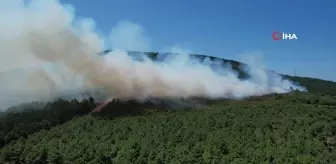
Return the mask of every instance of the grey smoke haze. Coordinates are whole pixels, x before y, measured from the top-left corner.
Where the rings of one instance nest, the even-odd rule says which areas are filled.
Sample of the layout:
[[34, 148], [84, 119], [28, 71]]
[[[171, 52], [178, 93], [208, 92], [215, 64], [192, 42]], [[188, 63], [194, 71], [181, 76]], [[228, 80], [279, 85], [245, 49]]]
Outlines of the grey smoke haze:
[[174, 97], [188, 97], [229, 98], [242, 98], [246, 96], [259, 95], [276, 92], [281, 93], [288, 92], [291, 88], [303, 90], [304, 89], [276, 75], [270, 75], [262, 69], [253, 67], [245, 68], [252, 76], [250, 80], [240, 80], [234, 71], [229, 68], [225, 69], [219, 67], [214, 70], [210, 68], [209, 64], [196, 62], [186, 55], [189, 51], [177, 46], [170, 47], [170, 51], [182, 53], [169, 58], [165, 62], [155, 63], [148, 59], [142, 62], [133, 60], [125, 51], [113, 51], [103, 57], [96, 54], [104, 49], [104, 45], [109, 45], [118, 48], [136, 50], [149, 50], [151, 41], [141, 26], [128, 21], [121, 21], [111, 31], [106, 40], [96, 32], [96, 28], [93, 19], [76, 19], [74, 8], [68, 5], [63, 5], [55, 0], [37, 0], [24, 4], [23, 1], [15, 0], [11, 1], [0, 1], [0, 31], [0, 53], [1, 57], [0, 64], [0, 107], [3, 109], [22, 102], [37, 101], [46, 101], [62, 95], [99, 89], [103, 91], [109, 96], [124, 99], [135, 99], [142, 100], [153, 97], [157, 98]]

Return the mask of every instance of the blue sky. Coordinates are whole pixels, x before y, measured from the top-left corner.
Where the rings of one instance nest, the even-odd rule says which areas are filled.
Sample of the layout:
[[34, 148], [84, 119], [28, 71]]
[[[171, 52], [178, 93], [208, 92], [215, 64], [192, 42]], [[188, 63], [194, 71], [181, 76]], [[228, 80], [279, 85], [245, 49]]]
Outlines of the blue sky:
[[[242, 54], [254, 52], [262, 52], [265, 64], [269, 68], [278, 72], [288, 74], [295, 74], [301, 76], [316, 77], [336, 81], [336, 45], [334, 40], [336, 36], [335, 30], [336, 26], [336, 0], [330, 0], [317, 1], [309, 0], [230, 0], [126, 0], [97, 0], [93, 1], [75, 0], [61, 0], [62, 3], [71, 3], [76, 9], [76, 15], [93, 18], [100, 31], [107, 34], [120, 20], [127, 20], [140, 25], [151, 40], [150, 50], [159, 51], [165, 47], [180, 44], [197, 53], [239, 60]], [[289, 40], [273, 41], [271, 36], [273, 31], [293, 33], [297, 34], [298, 40]]]

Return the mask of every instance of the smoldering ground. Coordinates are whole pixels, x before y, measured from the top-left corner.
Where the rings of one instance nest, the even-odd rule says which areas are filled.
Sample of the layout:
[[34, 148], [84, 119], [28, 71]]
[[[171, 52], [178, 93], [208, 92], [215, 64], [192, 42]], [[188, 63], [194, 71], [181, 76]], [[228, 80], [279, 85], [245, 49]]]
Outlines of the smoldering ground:
[[184, 53], [170, 57], [162, 62], [155, 62], [145, 58], [141, 61], [135, 60], [124, 51], [113, 51], [103, 56], [96, 55], [108, 45], [118, 48], [141, 50], [147, 50], [152, 41], [144, 34], [142, 27], [129, 21], [121, 21], [111, 32], [107, 37], [101, 35], [97, 32], [93, 19], [76, 18], [74, 6], [65, 5], [56, 0], [42, 0], [28, 1], [12, 0], [10, 1], [0, 1], [0, 31], [0, 53], [1, 57], [0, 64], [0, 101], [2, 109], [19, 103], [33, 101], [48, 101], [64, 95], [75, 95], [75, 93], [89, 92], [93, 90], [100, 90], [105, 96], [126, 100], [133, 99], [141, 102], [152, 98], [175, 99], [193, 97], [202, 97], [211, 99], [222, 98], [243, 98], [247, 96], [261, 95], [271, 93], [286, 93], [292, 88], [301, 90], [305, 89], [274, 74], [272, 75], [262, 69], [253, 67], [245, 68], [247, 72], [251, 74], [251, 79], [243, 80], [239, 79], [236, 73], [227, 67], [217, 66], [215, 62], [201, 62], [191, 59]]

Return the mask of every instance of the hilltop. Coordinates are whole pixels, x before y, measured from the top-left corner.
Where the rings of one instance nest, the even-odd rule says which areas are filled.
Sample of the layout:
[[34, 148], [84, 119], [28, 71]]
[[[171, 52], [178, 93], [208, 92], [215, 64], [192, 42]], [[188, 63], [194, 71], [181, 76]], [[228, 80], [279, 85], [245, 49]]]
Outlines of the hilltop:
[[[281, 76], [285, 79], [288, 79], [305, 87], [308, 91], [309, 92], [325, 94], [335, 94], [336, 92], [336, 82], [332, 81], [324, 80], [316, 78], [308, 77], [291, 76], [289, 75], [281, 74], [271, 70], [268, 70], [269, 72], [277, 74]], [[227, 65], [228, 64], [232, 66], [230, 67], [238, 73], [238, 77], [242, 79], [247, 78], [248, 78], [248, 74], [242, 69], [248, 65], [248, 64], [241, 62], [233, 60], [225, 59], [207, 55], [195, 54], [190, 54], [191, 57], [200, 60], [198, 61], [203, 61], [207, 59], [211, 61], [221, 61], [223, 65]], [[128, 51], [127, 50], [128, 54], [135, 56], [140, 55], [145, 55], [149, 57], [149, 58], [153, 60], [158, 60], [160, 56], [161, 57], [169, 56], [170, 55], [174, 53], [149, 52], [132, 51]], [[106, 54], [113, 50], [106, 50], [102, 52], [102, 54]]]

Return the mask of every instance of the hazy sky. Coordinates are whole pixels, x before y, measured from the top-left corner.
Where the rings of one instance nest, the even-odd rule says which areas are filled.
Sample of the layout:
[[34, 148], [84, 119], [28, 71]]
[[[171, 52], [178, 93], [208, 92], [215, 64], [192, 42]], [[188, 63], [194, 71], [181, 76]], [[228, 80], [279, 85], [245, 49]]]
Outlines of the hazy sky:
[[[197, 53], [238, 60], [242, 54], [254, 52], [262, 52], [267, 67], [281, 73], [321, 78], [336, 81], [336, 45], [334, 40], [336, 36], [335, 30], [336, 26], [336, 0], [323, 0], [319, 1], [307, 0], [234, 0], [229, 1], [219, 0], [97, 0], [93, 1], [77, 0], [61, 0], [62, 3], [71, 3], [76, 9], [76, 15], [93, 18], [101, 33], [107, 37], [111, 30], [114, 31], [113, 38], [110, 38], [111, 48], [127, 48], [142, 50], [161, 51], [170, 46], [178, 44]], [[293, 33], [297, 34], [298, 40], [288, 40], [274, 41], [271, 36], [274, 31]], [[124, 44], [119, 41], [123, 38]], [[124, 45], [131, 45], [131, 47], [125, 47]]]

